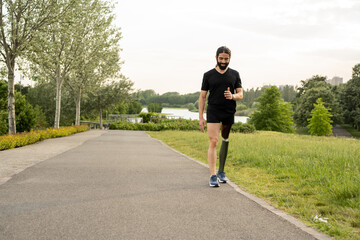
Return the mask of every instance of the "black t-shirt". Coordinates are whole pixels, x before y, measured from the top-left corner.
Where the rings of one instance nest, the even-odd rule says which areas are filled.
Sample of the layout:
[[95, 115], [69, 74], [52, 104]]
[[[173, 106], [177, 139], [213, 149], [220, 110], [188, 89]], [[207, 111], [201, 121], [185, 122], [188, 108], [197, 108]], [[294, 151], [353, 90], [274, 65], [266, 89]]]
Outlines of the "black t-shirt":
[[236, 107], [236, 101], [226, 99], [224, 95], [224, 91], [229, 87], [230, 88], [230, 92], [234, 93], [236, 88], [242, 88], [241, 81], [239, 73], [235, 70], [229, 68], [224, 74], [219, 73], [215, 68], [205, 73], [204, 73], [202, 85], [201, 90], [208, 91], [210, 92], [208, 99], [208, 105], [214, 105], [214, 107], [218, 107], [233, 110], [235, 113]]

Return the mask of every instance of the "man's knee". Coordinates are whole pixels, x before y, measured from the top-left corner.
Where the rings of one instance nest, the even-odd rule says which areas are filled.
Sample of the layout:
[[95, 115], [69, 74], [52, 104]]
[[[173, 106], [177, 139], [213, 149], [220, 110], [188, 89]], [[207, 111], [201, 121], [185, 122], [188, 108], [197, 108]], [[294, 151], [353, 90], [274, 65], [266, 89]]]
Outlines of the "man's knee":
[[210, 145], [210, 147], [215, 148], [216, 148], [216, 147], [218, 144], [218, 138], [216, 137], [210, 137], [209, 141]]

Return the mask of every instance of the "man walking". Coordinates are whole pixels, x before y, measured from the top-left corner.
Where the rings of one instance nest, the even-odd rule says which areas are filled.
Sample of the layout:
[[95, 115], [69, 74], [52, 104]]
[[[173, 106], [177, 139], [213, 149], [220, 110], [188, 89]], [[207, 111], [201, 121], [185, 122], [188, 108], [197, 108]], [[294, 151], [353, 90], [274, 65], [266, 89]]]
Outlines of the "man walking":
[[[234, 115], [236, 111], [236, 101], [243, 99], [243, 93], [240, 76], [238, 72], [228, 67], [231, 56], [231, 52], [229, 48], [223, 46], [217, 49], [216, 56], [217, 66], [204, 74], [199, 101], [199, 123], [200, 129], [203, 133], [206, 125], [209, 138], [208, 160], [210, 171], [210, 178], [209, 185], [212, 187], [220, 187], [219, 181], [225, 184], [228, 180], [225, 175], [224, 168], [228, 150], [229, 140], [228, 140], [231, 127], [234, 122]], [[216, 174], [216, 161], [217, 157], [216, 153], [216, 149], [219, 139], [220, 126], [222, 139], [223, 138], [219, 155], [219, 168]], [[206, 100], [209, 91], [208, 105], [206, 114], [207, 124], [203, 115], [205, 110]]]

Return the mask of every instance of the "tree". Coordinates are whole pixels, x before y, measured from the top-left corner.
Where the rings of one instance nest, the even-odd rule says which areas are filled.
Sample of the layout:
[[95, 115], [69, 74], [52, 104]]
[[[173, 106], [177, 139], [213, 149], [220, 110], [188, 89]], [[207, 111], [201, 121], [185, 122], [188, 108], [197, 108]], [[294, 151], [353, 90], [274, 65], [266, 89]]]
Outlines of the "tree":
[[31, 46], [31, 52], [27, 57], [31, 63], [32, 73], [33, 76], [41, 76], [40, 81], [52, 81], [56, 82], [56, 101], [54, 125], [55, 128], [59, 128], [60, 123], [62, 88], [65, 80], [69, 78], [69, 74], [71, 69], [83, 49], [82, 44], [88, 33], [92, 29], [87, 29], [83, 23], [83, 18], [86, 14], [87, 6], [95, 1], [76, 0], [65, 14], [57, 21], [44, 27], [43, 26], [43, 31], [36, 35], [35, 41]]
[[16, 113], [16, 119], [17, 117], [16, 126], [18, 132], [22, 132], [26, 131], [29, 132], [36, 124], [36, 116], [33, 108], [26, 100], [25, 96], [18, 92], [15, 92], [16, 102], [15, 101]]
[[14, 135], [16, 132], [15, 104], [14, 77], [16, 58], [20, 56], [26, 52], [28, 47], [33, 41], [36, 34], [45, 26], [57, 20], [57, 18], [65, 12], [72, 1], [67, 1], [63, 2], [58, 0], [50, 0], [46, 1], [42, 0], [20, 0], [16, 1], [4, 0], [0, 0], [0, 54], [4, 63], [6, 64], [8, 77], [8, 111], [9, 133]]
[[282, 87], [281, 86], [280, 91], [282, 96], [285, 102], [289, 102], [293, 104], [295, 104], [296, 100], [296, 97], [297, 93], [294, 87], [295, 86], [286, 85]]
[[351, 124], [352, 126], [358, 130], [360, 130], [360, 74], [360, 64], [358, 64], [353, 67], [353, 71], [352, 78], [345, 85], [340, 94], [340, 100], [342, 108], [343, 108], [344, 114], [345, 123]]
[[159, 103], [149, 103], [147, 107], [148, 111], [148, 112], [161, 113], [162, 109], [162, 105]]
[[254, 125], [258, 130], [278, 131], [280, 132], [293, 133], [294, 131], [292, 126], [293, 122], [291, 114], [292, 114], [292, 105], [289, 103], [285, 103], [281, 96], [277, 86], [273, 86], [265, 89], [265, 91], [257, 100], [260, 104], [255, 112], [251, 115], [250, 119], [250, 123]]
[[88, 104], [95, 106], [98, 111], [100, 115], [100, 127], [102, 128], [103, 111], [111, 108], [115, 106], [120, 102], [122, 102], [131, 99], [130, 91], [132, 90], [133, 82], [121, 75], [119, 81], [114, 81], [108, 84], [103, 84], [103, 83], [91, 92], [89, 94], [89, 100]]
[[82, 94], [89, 90], [89, 88], [110, 78], [115, 78], [119, 71], [121, 64], [119, 54], [120, 50], [119, 43], [121, 36], [120, 30], [112, 26], [114, 17], [112, 14], [112, 7], [101, 1], [90, 1], [86, 0], [81, 6], [83, 14], [76, 24], [79, 31], [83, 31], [87, 34], [83, 34], [82, 41], [78, 43], [79, 45], [79, 54], [77, 55], [69, 75], [69, 80], [65, 81], [66, 85], [71, 92], [76, 106], [76, 116], [75, 125], [80, 125], [80, 107]]
[[331, 85], [325, 82], [326, 77], [314, 76], [306, 81], [302, 81], [302, 86], [298, 88], [299, 92], [297, 102], [294, 113], [294, 121], [298, 127], [307, 127], [308, 123], [307, 119], [309, 119], [311, 114], [311, 110], [313, 109], [316, 102], [318, 98], [321, 98], [326, 108], [331, 109], [334, 123], [340, 123], [342, 120], [342, 115], [340, 109], [339, 101], [336, 99], [335, 95], [332, 90]]
[[[27, 99], [32, 106], [37, 106], [35, 105], [39, 105], [46, 118], [46, 126], [54, 126], [55, 107], [56, 101], [56, 82], [52, 81], [46, 82], [48, 81], [39, 81], [28, 91]], [[74, 105], [73, 98], [72, 94], [65, 88], [62, 92], [62, 102], [61, 100], [62, 110], [60, 124], [63, 126], [68, 126], [73, 124], [75, 119], [75, 110], [73, 106]]]
[[142, 107], [143, 108], [141, 103], [136, 101], [132, 102], [131, 101], [128, 105], [128, 108], [127, 113], [130, 114], [138, 114], [142, 111]]
[[[36, 121], [36, 116], [34, 112], [33, 108], [26, 100], [25, 96], [19, 92], [15, 91], [15, 95], [16, 99], [15, 106], [16, 110], [15, 115], [17, 120], [16, 125], [17, 130], [20, 132], [26, 131], [30, 131], [35, 125]], [[5, 134], [8, 130], [8, 122], [6, 118], [7, 98], [7, 83], [3, 82], [0, 82], [0, 124], [1, 122], [0, 131], [0, 135]]]
[[314, 105], [314, 107], [312, 111], [311, 112], [311, 116], [308, 120], [309, 124], [307, 127], [308, 128], [311, 135], [323, 136], [324, 135], [331, 135], [332, 133], [332, 127], [331, 123], [334, 122], [331, 120], [332, 114], [328, 111], [331, 109], [327, 109], [324, 105], [321, 98], [319, 98]]

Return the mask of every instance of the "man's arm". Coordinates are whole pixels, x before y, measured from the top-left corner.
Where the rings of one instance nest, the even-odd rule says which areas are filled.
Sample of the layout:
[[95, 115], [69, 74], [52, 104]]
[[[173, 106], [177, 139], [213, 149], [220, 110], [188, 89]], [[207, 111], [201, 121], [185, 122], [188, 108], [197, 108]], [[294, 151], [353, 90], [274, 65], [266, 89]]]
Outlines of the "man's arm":
[[243, 92], [242, 88], [236, 88], [236, 92], [237, 93], [233, 94], [231, 92], [229, 87], [225, 92], [224, 90], [224, 95], [226, 99], [231, 100], [237, 101], [243, 99]]
[[205, 110], [206, 100], [207, 95], [208, 91], [201, 90], [200, 96], [199, 99], [199, 126], [201, 131], [204, 132], [204, 126], [206, 126], [206, 124], [205, 120], [203, 116]]
[[232, 100], [237, 101], [243, 99], [243, 89], [241, 88], [236, 88], [236, 93], [234, 94], [232, 94]]

